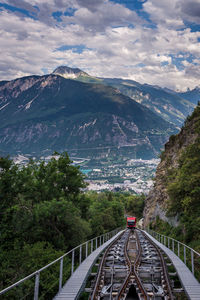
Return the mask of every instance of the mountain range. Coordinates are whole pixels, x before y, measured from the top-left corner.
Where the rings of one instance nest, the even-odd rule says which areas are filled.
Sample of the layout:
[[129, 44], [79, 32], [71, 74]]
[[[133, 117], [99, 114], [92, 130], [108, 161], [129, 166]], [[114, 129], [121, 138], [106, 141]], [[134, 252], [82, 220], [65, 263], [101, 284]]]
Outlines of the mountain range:
[[162, 88], [158, 86], [146, 84], [141, 84], [135, 81], [117, 78], [101, 78], [93, 77], [79, 69], [75, 69], [62, 66], [56, 69], [53, 73], [60, 75], [68, 79], [71, 73], [72, 74], [74, 69], [74, 74], [70, 77], [79, 81], [89, 83], [93, 83], [107, 85], [111, 86], [118, 89], [122, 94], [126, 95], [131, 98], [135, 101], [145, 106], [155, 113], [163, 118], [168, 122], [172, 123], [180, 129], [183, 124], [185, 119], [194, 109], [200, 99], [200, 88], [196, 87], [195, 89], [184, 92], [176, 92], [172, 90], [166, 88]]
[[[156, 157], [170, 135], [176, 132], [184, 119], [193, 108], [195, 104], [172, 92], [168, 92], [161, 88], [140, 84], [132, 81], [120, 79], [105, 79], [93, 77], [78, 69], [61, 66], [51, 74], [42, 76], [28, 76], [9, 81], [0, 81], [0, 116], [1, 120], [0, 131], [0, 149], [11, 154], [20, 153], [34, 153], [38, 155], [55, 151], [68, 151], [69, 154], [82, 157], [103, 157], [111, 155], [127, 155], [131, 157], [144, 158]], [[162, 107], [170, 113], [167, 114], [157, 106]], [[178, 122], [174, 121], [177, 113]]]

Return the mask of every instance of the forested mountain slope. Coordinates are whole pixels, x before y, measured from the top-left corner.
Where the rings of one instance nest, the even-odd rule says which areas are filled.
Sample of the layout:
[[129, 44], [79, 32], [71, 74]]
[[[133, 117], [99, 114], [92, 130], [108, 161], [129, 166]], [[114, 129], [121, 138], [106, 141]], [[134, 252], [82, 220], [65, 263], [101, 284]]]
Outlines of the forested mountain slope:
[[183, 128], [181, 130], [179, 134], [171, 136], [168, 143], [166, 143], [164, 151], [161, 156], [161, 161], [157, 169], [154, 187], [146, 199], [144, 214], [145, 227], [151, 223], [156, 224], [160, 219], [171, 224], [174, 228], [174, 232], [187, 242], [196, 240], [200, 241], [200, 159], [200, 107], [199, 103], [192, 115], [188, 117]]
[[185, 119], [193, 110], [197, 102], [193, 101], [194, 95], [195, 93], [195, 100], [197, 97], [195, 90], [188, 93], [178, 93], [174, 91], [169, 89], [147, 84], [141, 84], [133, 80], [122, 79], [118, 78], [101, 78], [93, 77], [79, 69], [74, 68], [70, 68], [66, 66], [59, 66], [53, 73], [61, 76], [65, 78], [71, 78], [82, 82], [94, 84], [108, 85], [113, 87], [117, 89], [123, 94], [129, 97], [135, 101], [145, 106], [156, 114], [161, 117], [167, 121], [172, 123], [176, 126], [181, 127]]
[[107, 84], [117, 88], [125, 95], [126, 95], [145, 106], [158, 115], [165, 119], [165, 120], [174, 124], [180, 128], [182, 125], [185, 119], [193, 110], [195, 106], [194, 102], [189, 101], [189, 96], [187, 99], [183, 97], [175, 92], [162, 88], [158, 86], [154, 86], [147, 84], [141, 84], [132, 80], [104, 78], [103, 80], [104, 84]]
[[51, 154], [54, 150], [61, 152], [66, 151], [72, 151], [74, 155], [94, 157], [105, 155], [111, 152], [118, 153], [121, 147], [131, 148], [132, 153], [132, 157], [147, 158], [156, 157], [163, 145], [171, 134], [176, 131], [175, 126], [167, 122], [163, 119], [144, 106], [124, 95], [114, 88], [109, 86], [85, 83], [69, 79], [64, 78], [58, 75], [52, 74], [43, 76], [32, 76], [21, 78], [8, 82], [3, 82], [0, 86], [0, 116], [1, 120], [0, 129], [0, 149], [8, 152], [12, 154], [17, 152], [28, 153], [34, 152], [39, 155], [44, 151], [48, 150]]

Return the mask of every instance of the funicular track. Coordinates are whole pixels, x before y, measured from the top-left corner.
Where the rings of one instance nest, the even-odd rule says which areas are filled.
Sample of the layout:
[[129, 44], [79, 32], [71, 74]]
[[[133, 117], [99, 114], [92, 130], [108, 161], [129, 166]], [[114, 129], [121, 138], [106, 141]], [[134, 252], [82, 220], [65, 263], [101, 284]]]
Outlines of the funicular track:
[[171, 300], [175, 299], [172, 291], [165, 261], [158, 246], [153, 243], [143, 232], [137, 229], [134, 233], [130, 230], [127, 230], [107, 248], [100, 263], [95, 285], [93, 287], [93, 291], [89, 298], [92, 300], [117, 300], [121, 299], [158, 300]]

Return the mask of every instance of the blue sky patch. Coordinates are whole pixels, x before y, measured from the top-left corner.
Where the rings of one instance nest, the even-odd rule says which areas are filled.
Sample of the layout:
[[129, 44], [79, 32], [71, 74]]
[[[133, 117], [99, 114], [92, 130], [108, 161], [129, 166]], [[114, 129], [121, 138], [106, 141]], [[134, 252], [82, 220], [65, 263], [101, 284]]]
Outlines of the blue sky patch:
[[161, 66], [165, 66], [169, 65], [169, 62], [167, 61], [163, 61], [162, 63], [161, 61]]
[[6, 4], [0, 2], [0, 9], [1, 7], [9, 11], [14, 12], [18, 12], [25, 15], [25, 16], [29, 17], [33, 19], [36, 19], [36, 14], [27, 10], [15, 7], [16, 6], [13, 6]]
[[193, 22], [184, 21], [184, 23], [186, 27], [191, 29], [191, 32], [196, 32], [200, 31], [200, 24], [192, 23]]
[[64, 14], [60, 11], [59, 11], [52, 13], [52, 15], [56, 21], [61, 22], [62, 22], [62, 18], [60, 17]]
[[48, 69], [46, 68], [41, 68], [41, 69], [43, 73], [44, 74], [48, 74]]
[[147, 0], [142, 1], [138, 0], [109, 0], [112, 2], [120, 4], [126, 7], [131, 10], [138, 11], [136, 10], [141, 10], [143, 7], [143, 3], [147, 2], [145, 1]]
[[72, 8], [68, 8], [64, 13], [65, 16], [74, 16], [74, 14], [77, 9]]
[[56, 51], [60, 51], [62, 52], [70, 50], [72, 50], [72, 52], [81, 54], [84, 50], [88, 49], [85, 45], [79, 44], [81, 45], [64, 45], [56, 49]]
[[170, 56], [172, 60], [172, 64], [174, 64], [177, 68], [179, 70], [183, 70], [185, 67], [182, 62], [186, 60], [187, 62], [192, 63], [195, 58], [192, 54], [188, 53], [179, 52], [177, 55], [168, 55]]
[[135, 65], [135, 67], [140, 68], [142, 68], [146, 66], [144, 63], [139, 63]]

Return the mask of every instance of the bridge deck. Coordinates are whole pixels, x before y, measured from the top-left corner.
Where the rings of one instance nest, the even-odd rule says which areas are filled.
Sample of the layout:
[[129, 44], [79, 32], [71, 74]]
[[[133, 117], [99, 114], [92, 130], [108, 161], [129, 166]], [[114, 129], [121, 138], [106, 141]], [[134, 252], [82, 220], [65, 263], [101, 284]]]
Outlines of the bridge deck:
[[89, 274], [93, 265], [97, 258], [104, 249], [118, 236], [123, 232], [121, 231], [118, 233], [113, 237], [98, 248], [88, 256], [76, 270], [66, 283], [61, 290], [53, 299], [54, 300], [72, 300], [77, 299], [78, 296], [82, 288], [85, 285], [87, 277]]
[[145, 231], [144, 231], [148, 237], [150, 237], [153, 242], [154, 242], [165, 252], [172, 262], [177, 272], [177, 274], [187, 295], [189, 299], [194, 300], [199, 300], [200, 298], [200, 285], [199, 283], [193, 275], [192, 273], [178, 256], [175, 254], [168, 248], [159, 242]]

